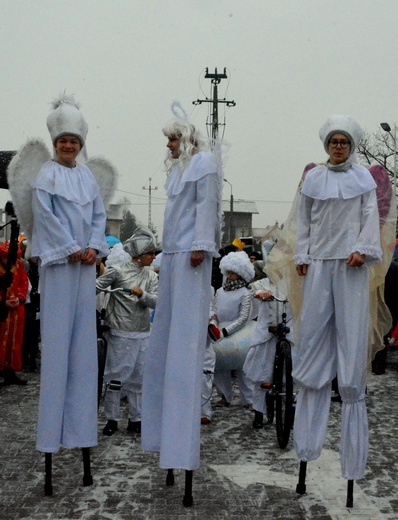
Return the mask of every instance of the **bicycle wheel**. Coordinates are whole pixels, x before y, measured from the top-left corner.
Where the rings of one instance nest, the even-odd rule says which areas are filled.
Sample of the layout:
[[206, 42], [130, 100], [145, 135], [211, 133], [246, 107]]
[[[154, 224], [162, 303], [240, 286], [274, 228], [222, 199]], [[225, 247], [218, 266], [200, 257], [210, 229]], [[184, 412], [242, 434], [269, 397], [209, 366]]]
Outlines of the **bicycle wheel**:
[[275, 413], [277, 437], [280, 448], [285, 448], [289, 440], [294, 418], [293, 393], [292, 365], [291, 354], [291, 346], [288, 341], [283, 340], [277, 343], [276, 351], [274, 371], [275, 401]]

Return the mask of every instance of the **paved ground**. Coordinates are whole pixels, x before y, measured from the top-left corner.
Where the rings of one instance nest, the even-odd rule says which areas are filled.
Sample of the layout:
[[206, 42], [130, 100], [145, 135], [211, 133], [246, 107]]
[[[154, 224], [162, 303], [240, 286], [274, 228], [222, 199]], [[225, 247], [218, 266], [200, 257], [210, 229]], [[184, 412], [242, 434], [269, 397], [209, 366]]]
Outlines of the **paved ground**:
[[202, 427], [202, 468], [194, 474], [194, 505], [191, 509], [182, 506], [185, 472], [177, 472], [174, 487], [165, 486], [165, 471], [158, 468], [156, 455], [142, 453], [139, 438], [124, 431], [127, 415], [120, 431], [111, 438], [101, 435], [105, 420], [101, 409], [99, 424], [99, 445], [92, 450], [93, 487], [83, 487], [81, 454], [79, 450], [62, 450], [54, 456], [53, 497], [44, 497], [43, 456], [34, 449], [39, 378], [39, 374], [25, 374], [30, 383], [25, 387], [0, 387], [0, 520], [27, 519], [154, 520], [189, 519], [205, 518], [210, 520], [297, 519], [341, 520], [346, 519], [398, 519], [398, 497], [396, 493], [398, 474], [397, 438], [398, 432], [398, 401], [397, 396], [398, 376], [396, 366], [397, 352], [389, 352], [389, 360], [392, 364], [385, 375], [369, 377], [368, 406], [371, 436], [371, 447], [366, 478], [354, 485], [354, 509], [345, 509], [346, 482], [340, 477], [338, 454], [340, 404], [332, 403], [328, 438], [322, 458], [308, 465], [307, 494], [301, 497], [295, 493], [298, 465], [291, 441], [285, 451], [277, 448], [275, 429], [255, 431], [251, 428], [252, 414], [236, 404], [227, 409], [216, 409], [212, 425]]

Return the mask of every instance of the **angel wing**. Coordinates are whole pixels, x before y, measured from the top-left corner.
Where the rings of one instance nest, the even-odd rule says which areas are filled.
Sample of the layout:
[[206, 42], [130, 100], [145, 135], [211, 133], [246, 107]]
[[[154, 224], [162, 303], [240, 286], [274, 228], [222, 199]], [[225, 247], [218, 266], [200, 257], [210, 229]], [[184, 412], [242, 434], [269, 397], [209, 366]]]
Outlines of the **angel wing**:
[[50, 153], [44, 142], [39, 139], [31, 139], [24, 145], [18, 151], [9, 164], [7, 171], [7, 176], [9, 188], [13, 203], [15, 212], [21, 228], [30, 243], [31, 242], [33, 223], [32, 200], [32, 185], [43, 164], [51, 159]]
[[102, 199], [107, 209], [112, 198], [116, 189], [117, 183], [117, 172], [114, 166], [109, 161], [102, 157], [92, 157], [85, 163], [93, 174], [99, 186]]

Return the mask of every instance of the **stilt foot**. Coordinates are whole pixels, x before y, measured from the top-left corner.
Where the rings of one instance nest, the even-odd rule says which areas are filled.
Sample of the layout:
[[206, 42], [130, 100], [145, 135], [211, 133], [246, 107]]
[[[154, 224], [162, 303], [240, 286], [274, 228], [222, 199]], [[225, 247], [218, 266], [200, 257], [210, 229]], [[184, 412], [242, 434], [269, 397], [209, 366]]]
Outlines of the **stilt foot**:
[[306, 483], [305, 485], [306, 474], [307, 462], [305, 461], [300, 461], [299, 479], [298, 483], [296, 487], [296, 492], [301, 495], [305, 494], [306, 492]]
[[84, 475], [83, 478], [83, 486], [89, 486], [93, 485], [93, 479], [92, 475]]
[[191, 470], [186, 470], [185, 475], [185, 493], [183, 499], [183, 504], [185, 507], [189, 507], [193, 506], [192, 486], [193, 478], [193, 471]]
[[348, 508], [352, 508], [353, 506], [353, 485], [354, 481], [352, 480], [348, 480], [347, 483], [347, 494], [346, 507]]
[[52, 454], [50, 453], [45, 453], [45, 483], [44, 488], [45, 496], [52, 496], [53, 494], [52, 477]]
[[166, 479], [166, 485], [169, 486], [173, 486], [174, 484], [174, 476], [173, 469], [168, 469]]
[[185, 507], [189, 507], [193, 506], [193, 497], [191, 494], [190, 496], [184, 495], [183, 500], [183, 504]]
[[91, 486], [93, 483], [93, 478], [91, 474], [90, 452], [90, 448], [82, 448], [83, 460], [83, 466], [84, 470], [83, 479], [83, 486]]

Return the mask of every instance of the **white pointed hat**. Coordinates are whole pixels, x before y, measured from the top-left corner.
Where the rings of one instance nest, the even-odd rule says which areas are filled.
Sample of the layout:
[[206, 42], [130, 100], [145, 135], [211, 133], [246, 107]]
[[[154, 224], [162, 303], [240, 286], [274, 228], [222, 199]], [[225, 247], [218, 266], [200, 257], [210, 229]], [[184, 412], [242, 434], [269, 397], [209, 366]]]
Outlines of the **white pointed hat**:
[[79, 138], [82, 147], [84, 146], [88, 130], [88, 125], [79, 108], [81, 106], [75, 100], [72, 94], [69, 96], [64, 93], [57, 99], [52, 102], [53, 108], [47, 119], [47, 125], [53, 144], [60, 137], [64, 135], [73, 135]]

